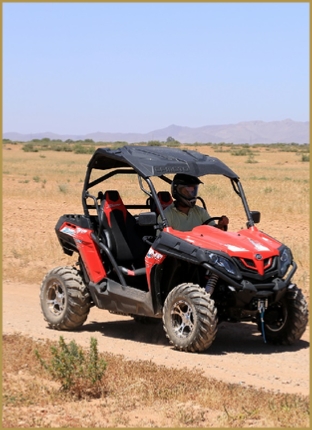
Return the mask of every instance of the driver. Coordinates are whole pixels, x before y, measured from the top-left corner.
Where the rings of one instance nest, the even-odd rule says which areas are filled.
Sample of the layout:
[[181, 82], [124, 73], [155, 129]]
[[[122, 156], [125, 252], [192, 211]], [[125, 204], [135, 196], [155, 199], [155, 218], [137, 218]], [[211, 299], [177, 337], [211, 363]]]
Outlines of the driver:
[[[197, 205], [195, 205], [197, 196], [198, 186], [202, 183], [197, 177], [179, 173], [174, 176], [171, 186], [171, 192], [174, 202], [163, 211], [168, 221], [170, 227], [182, 231], [191, 231], [193, 228], [202, 224], [210, 218], [211, 218], [206, 209]], [[226, 216], [222, 216], [217, 225], [213, 220], [208, 225], [212, 225], [220, 229], [224, 230], [230, 221]], [[158, 220], [160, 223], [160, 216]]]

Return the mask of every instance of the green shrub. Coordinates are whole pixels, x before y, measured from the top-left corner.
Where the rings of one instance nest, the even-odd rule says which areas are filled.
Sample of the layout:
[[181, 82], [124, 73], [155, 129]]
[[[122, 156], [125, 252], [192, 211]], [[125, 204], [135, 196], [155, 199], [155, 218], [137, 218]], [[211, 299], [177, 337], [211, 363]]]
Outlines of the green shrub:
[[104, 359], [99, 358], [96, 338], [91, 338], [90, 343], [90, 349], [87, 354], [73, 340], [68, 344], [65, 343], [64, 339], [61, 335], [57, 346], [51, 346], [51, 350], [52, 358], [48, 364], [35, 349], [35, 354], [43, 368], [55, 379], [61, 383], [62, 390], [66, 391], [80, 398], [85, 397], [99, 397], [103, 391], [102, 381], [107, 365]]
[[64, 144], [60, 145], [51, 145], [50, 149], [58, 152], [72, 152], [73, 150], [73, 148], [68, 144]]
[[95, 149], [94, 147], [86, 146], [81, 144], [77, 144], [75, 145], [74, 146], [74, 153], [77, 154], [93, 154]]
[[22, 148], [24, 152], [38, 152], [38, 149], [34, 147], [35, 146], [31, 143], [28, 143], [24, 145], [23, 148]]
[[302, 154], [301, 161], [304, 162], [309, 162], [310, 160], [310, 155], [304, 154]]
[[231, 155], [238, 156], [243, 156], [252, 155], [252, 150], [251, 150], [248, 148], [240, 148], [242, 149], [233, 150], [231, 151]]

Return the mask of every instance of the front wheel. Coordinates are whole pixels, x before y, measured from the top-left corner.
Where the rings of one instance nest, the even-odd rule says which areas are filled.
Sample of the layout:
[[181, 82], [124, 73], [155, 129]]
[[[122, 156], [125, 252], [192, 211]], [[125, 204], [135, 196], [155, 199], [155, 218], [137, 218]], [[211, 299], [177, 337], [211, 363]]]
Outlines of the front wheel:
[[50, 328], [58, 330], [73, 330], [81, 326], [86, 320], [90, 310], [91, 299], [88, 291], [78, 270], [74, 267], [69, 266], [67, 267], [58, 267], [50, 271], [43, 280], [40, 291], [40, 302], [43, 315]]
[[174, 288], [168, 295], [164, 303], [163, 316], [163, 326], [167, 337], [175, 349], [188, 352], [201, 352], [209, 348], [216, 336], [217, 330], [217, 311], [214, 302], [206, 292], [202, 288], [197, 285], [185, 283]]
[[264, 318], [263, 327], [258, 315], [258, 328], [262, 333], [263, 329], [267, 342], [275, 344], [290, 345], [299, 340], [306, 329], [308, 321], [308, 308], [307, 303], [301, 290], [294, 286], [293, 288], [289, 289], [283, 298], [278, 302], [271, 305], [264, 313]]

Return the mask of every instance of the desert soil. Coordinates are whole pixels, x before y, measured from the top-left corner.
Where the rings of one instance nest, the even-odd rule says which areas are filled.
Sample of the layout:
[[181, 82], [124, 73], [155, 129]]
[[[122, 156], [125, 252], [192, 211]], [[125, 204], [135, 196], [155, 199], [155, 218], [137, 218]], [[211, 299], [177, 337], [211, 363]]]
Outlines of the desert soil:
[[[223, 323], [219, 325], [216, 339], [210, 348], [204, 353], [194, 354], [175, 351], [169, 344], [162, 327], [161, 321], [156, 325], [144, 325], [134, 322], [132, 318], [113, 314], [96, 308], [91, 309], [88, 319], [79, 331], [71, 332], [57, 332], [49, 329], [41, 313], [39, 298], [40, 282], [18, 282], [16, 276], [20, 262], [15, 255], [17, 251], [32, 252], [26, 245], [39, 249], [37, 253], [43, 253], [41, 257], [32, 262], [23, 262], [23, 272], [30, 276], [31, 272], [41, 270], [43, 274], [62, 263], [57, 259], [53, 266], [48, 265], [43, 252], [47, 253], [54, 245], [58, 247], [54, 233], [55, 220], [63, 213], [76, 213], [75, 204], [81, 204], [79, 199], [74, 203], [71, 195], [64, 195], [64, 199], [53, 200], [48, 181], [45, 188], [33, 180], [24, 185], [26, 192], [16, 194], [16, 175], [13, 164], [3, 180], [4, 197], [3, 202], [3, 238], [14, 238], [15, 249], [7, 239], [3, 259], [3, 276], [2, 301], [3, 315], [2, 326], [4, 335], [17, 332], [35, 339], [48, 339], [58, 341], [61, 334], [67, 341], [74, 340], [83, 346], [90, 347], [90, 337], [96, 337], [100, 352], [117, 353], [131, 360], [150, 360], [156, 364], [179, 368], [201, 369], [205, 376], [232, 383], [285, 393], [309, 395], [309, 358], [310, 332], [309, 327], [300, 340], [294, 346], [276, 346], [265, 344], [255, 324], [239, 323], [235, 324]], [[309, 226], [304, 211], [294, 211], [292, 215], [282, 220], [278, 219], [278, 211], [274, 217], [264, 216], [260, 227], [275, 237], [280, 238], [282, 228], [285, 243], [296, 241], [305, 245], [309, 240]], [[12, 145], [12, 152], [21, 150]], [[45, 160], [37, 156], [39, 161]], [[36, 275], [35, 279], [43, 279]], [[29, 158], [36, 155], [28, 154]], [[76, 186], [81, 188], [81, 182]], [[35, 239], [29, 241], [30, 236]], [[305, 291], [307, 300], [309, 296]]]
[[91, 337], [96, 337], [100, 351], [119, 354], [131, 360], [145, 360], [176, 368], [200, 369], [205, 376], [231, 383], [284, 393], [309, 394], [309, 327], [298, 343], [292, 346], [274, 346], [265, 343], [255, 324], [245, 323], [223, 323], [219, 325], [217, 337], [213, 344], [205, 353], [195, 354], [180, 352], [172, 349], [165, 336], [161, 323], [154, 325], [145, 325], [135, 322], [132, 318], [113, 314], [92, 307], [88, 319], [79, 331], [71, 332], [60, 332], [49, 329], [42, 316], [39, 301], [39, 291], [40, 285], [20, 284], [9, 280], [3, 280], [3, 333], [8, 334], [17, 332], [35, 339], [43, 339], [58, 340], [61, 334], [67, 341], [74, 340], [80, 345], [89, 347]]

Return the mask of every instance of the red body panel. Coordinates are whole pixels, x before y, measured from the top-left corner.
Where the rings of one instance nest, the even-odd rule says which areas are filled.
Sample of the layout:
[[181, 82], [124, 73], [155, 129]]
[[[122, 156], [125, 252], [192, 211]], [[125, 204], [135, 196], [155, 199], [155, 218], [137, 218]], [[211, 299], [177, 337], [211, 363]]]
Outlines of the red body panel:
[[147, 253], [145, 259], [146, 273], [149, 291], [151, 288], [151, 271], [154, 266], [160, 264], [165, 260], [166, 256], [156, 251], [151, 247]]
[[63, 233], [73, 237], [77, 248], [83, 261], [89, 277], [92, 282], [96, 283], [102, 280], [106, 275], [98, 248], [94, 242], [91, 237], [92, 230], [86, 229], [67, 222], [66, 222], [61, 226], [60, 231]]

